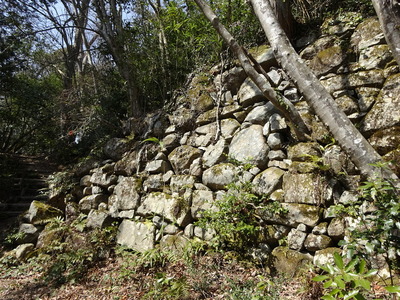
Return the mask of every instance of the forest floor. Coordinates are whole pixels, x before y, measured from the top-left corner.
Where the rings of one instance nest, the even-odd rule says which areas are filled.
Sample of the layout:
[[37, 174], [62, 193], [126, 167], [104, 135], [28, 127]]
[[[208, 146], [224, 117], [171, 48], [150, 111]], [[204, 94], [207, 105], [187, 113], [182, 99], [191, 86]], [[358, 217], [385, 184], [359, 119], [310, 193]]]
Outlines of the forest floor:
[[[107, 258], [95, 263], [88, 263], [88, 267], [83, 272], [64, 281], [60, 280], [66, 272], [57, 269], [53, 269], [54, 274], [49, 274], [49, 267], [44, 265], [51, 265], [51, 261], [46, 262], [34, 260], [27, 262], [4, 261], [8, 250], [4, 245], [0, 245], [0, 299], [6, 300], [93, 299], [99, 300], [158, 299], [163, 300], [170, 299], [183, 300], [206, 299], [237, 299], [243, 300], [270, 299], [307, 300], [320, 299], [321, 293], [321, 286], [310, 280], [315, 274], [309, 273], [295, 279], [278, 276], [272, 277], [267, 267], [257, 266], [252, 263], [236, 259], [232, 253], [212, 252], [199, 252], [193, 253], [189, 256], [182, 255], [164, 256], [153, 253], [151, 257], [143, 258], [132, 252], [112, 249]], [[16, 222], [10, 219], [6, 222], [0, 222], [0, 238], [3, 243], [7, 233]], [[73, 264], [69, 264], [69, 273], [73, 272]], [[82, 262], [76, 262], [78, 267]]]
[[310, 299], [320, 299], [320, 290], [315, 284], [308, 282], [308, 292], [305, 288], [304, 276], [302, 280], [276, 277], [270, 280], [264, 269], [225, 259], [220, 255], [208, 255], [197, 258], [191, 267], [181, 261], [166, 264], [162, 266], [135, 268], [130, 268], [128, 263], [119, 258], [111, 258], [89, 269], [85, 275], [78, 281], [58, 285], [44, 280], [41, 272], [37, 272], [34, 267], [22, 269], [18, 267], [0, 270], [0, 299], [8, 300], [49, 299], [99, 299], [187, 299], [283, 299], [299, 300]]
[[[65, 300], [69, 299], [124, 300], [146, 299], [161, 300], [229, 299], [234, 300], [319, 300], [323, 294], [322, 284], [311, 279], [316, 275], [312, 267], [304, 269], [299, 275], [293, 278], [271, 273], [270, 269], [239, 258], [235, 252], [225, 251], [207, 251], [199, 248], [189, 252], [174, 254], [170, 252], [151, 251], [146, 254], [135, 253], [114, 245], [106, 251], [106, 255], [101, 260], [91, 261], [87, 253], [83, 256], [75, 256], [74, 253], [58, 252], [56, 247], [47, 260], [36, 257], [24, 262], [13, 259], [7, 260], [7, 254], [11, 247], [6, 247], [7, 236], [18, 223], [15, 218], [0, 222], [0, 300]], [[380, 286], [374, 286], [375, 297], [366, 299], [389, 299]]]

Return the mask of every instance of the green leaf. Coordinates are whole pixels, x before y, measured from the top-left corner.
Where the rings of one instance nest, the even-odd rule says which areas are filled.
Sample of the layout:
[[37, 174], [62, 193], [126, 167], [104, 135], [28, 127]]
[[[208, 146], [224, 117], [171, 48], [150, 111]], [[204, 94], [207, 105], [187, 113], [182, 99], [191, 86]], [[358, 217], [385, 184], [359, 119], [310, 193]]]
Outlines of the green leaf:
[[366, 274], [365, 272], [364, 277], [368, 277], [375, 276], [378, 272], [378, 270], [374, 269], [369, 270]]
[[333, 282], [331, 278], [330, 280], [326, 281], [323, 285], [324, 288], [328, 288], [331, 287]]
[[345, 272], [350, 272], [359, 261], [359, 260], [357, 257], [353, 259], [346, 265]]
[[330, 295], [326, 295], [320, 298], [323, 300], [334, 300], [336, 299], [332, 296]]
[[159, 144], [160, 144], [161, 141], [157, 138], [155, 137], [151, 137], [149, 138], [148, 138], [142, 141], [141, 143], [149, 142], [153, 142]]
[[314, 277], [313, 276], [312, 280], [318, 282], [323, 281], [330, 278], [328, 277], [330, 276], [324, 275], [318, 275]]
[[337, 267], [342, 270], [344, 267], [343, 259], [339, 253], [335, 252], [334, 255], [334, 260]]
[[354, 291], [350, 291], [348, 294], [344, 295], [343, 299], [346, 300], [353, 298], [359, 294], [359, 290], [353, 290]]
[[330, 265], [328, 264], [325, 266], [319, 266], [322, 270], [328, 273], [331, 273], [331, 270], [334, 268]]
[[335, 277], [334, 280], [335, 283], [337, 284], [338, 288], [343, 289], [345, 289], [345, 284], [341, 277]]
[[357, 287], [361, 287], [367, 290], [368, 292], [371, 288], [371, 282], [365, 279], [358, 279], [354, 280], [354, 282]]
[[339, 294], [339, 296], [342, 296], [341, 289], [336, 288], [332, 290], [329, 294], [331, 295], [335, 295]]
[[365, 260], [361, 260], [358, 266], [358, 270], [359, 274], [363, 274], [365, 272], [366, 268], [366, 262]]
[[400, 286], [389, 286], [385, 287], [386, 290], [390, 293], [400, 293]]
[[353, 280], [353, 276], [349, 275], [351, 274], [346, 273], [344, 275], [343, 273], [343, 278], [345, 282], [349, 282]]

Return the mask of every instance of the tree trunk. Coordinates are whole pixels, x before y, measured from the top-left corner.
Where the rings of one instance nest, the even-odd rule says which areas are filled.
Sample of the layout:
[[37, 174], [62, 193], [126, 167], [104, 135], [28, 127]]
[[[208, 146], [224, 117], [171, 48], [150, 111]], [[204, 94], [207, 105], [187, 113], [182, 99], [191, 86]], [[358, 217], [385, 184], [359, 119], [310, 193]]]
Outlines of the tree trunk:
[[370, 179], [374, 179], [381, 175], [386, 179], [390, 180], [399, 186], [399, 178], [392, 172], [388, 169], [382, 174], [382, 170], [372, 164], [376, 163], [382, 160], [379, 155], [355, 127], [344, 113], [340, 110], [332, 97], [326, 90], [312, 72], [302, 61], [291, 45], [289, 41], [277, 20], [272, 8], [267, 0], [250, 0], [258, 18], [274, 51], [275, 56], [278, 62], [299, 88], [305, 99], [321, 120], [329, 129], [333, 136], [360, 171]]
[[142, 108], [139, 102], [138, 88], [134, 72], [134, 68], [127, 58], [128, 54], [125, 49], [124, 38], [125, 31], [123, 27], [123, 22], [121, 9], [118, 5], [117, 1], [113, 0], [108, 1], [102, 0], [95, 0], [93, 2], [99, 21], [97, 33], [103, 38], [106, 44], [122, 78], [126, 81], [127, 93], [129, 104], [129, 113], [131, 117], [139, 117], [142, 113]]
[[308, 129], [301, 117], [291, 102], [281, 95], [278, 95], [276, 91], [271, 87], [266, 77], [258, 73], [256, 69], [252, 65], [248, 56], [244, 50], [224, 26], [220, 23], [218, 18], [209, 6], [202, 0], [195, 0], [196, 3], [203, 12], [218, 33], [228, 45], [232, 51], [238, 58], [240, 61], [242, 66], [247, 74], [251, 79], [263, 93], [266, 98], [277, 108], [281, 111], [286, 118], [292, 123], [292, 127], [300, 140], [307, 140]]
[[290, 4], [291, 0], [268, 0], [276, 16], [279, 23], [289, 39], [291, 39], [293, 34], [294, 28], [294, 19], [291, 10]]
[[400, 0], [372, 0], [372, 2], [378, 17], [386, 40], [392, 52], [393, 56], [400, 67]]

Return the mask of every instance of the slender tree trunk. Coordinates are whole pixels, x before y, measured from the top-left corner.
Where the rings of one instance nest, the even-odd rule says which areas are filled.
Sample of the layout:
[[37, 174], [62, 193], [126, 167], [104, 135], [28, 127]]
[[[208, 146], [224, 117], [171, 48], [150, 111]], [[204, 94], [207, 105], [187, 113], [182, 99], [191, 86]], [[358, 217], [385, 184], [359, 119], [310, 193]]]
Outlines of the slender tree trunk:
[[274, 51], [275, 56], [278, 62], [295, 83], [305, 98], [310, 107], [314, 110], [323, 123], [327, 126], [334, 137], [360, 171], [369, 178], [373, 179], [381, 175], [390, 180], [399, 186], [399, 179], [394, 173], [388, 170], [381, 174], [382, 170], [372, 164], [383, 160], [379, 155], [362, 135], [355, 127], [344, 113], [340, 110], [332, 97], [326, 90], [308, 67], [304, 63], [291, 45], [286, 35], [277, 20], [268, 0], [250, 0], [258, 18]]
[[270, 85], [266, 77], [257, 72], [257, 70], [253, 67], [249, 58], [245, 51], [237, 42], [225, 27], [220, 23], [218, 18], [209, 6], [202, 0], [195, 0], [196, 3], [203, 12], [218, 33], [228, 45], [232, 51], [238, 58], [240, 61], [242, 66], [247, 74], [263, 93], [266, 98], [277, 108], [281, 111], [286, 118], [292, 123], [292, 128], [294, 129], [297, 136], [300, 140], [307, 140], [308, 129], [301, 117], [291, 102], [281, 95], [278, 95], [274, 89]]
[[400, 65], [400, 0], [372, 0], [372, 2], [378, 17], [387, 42], [398, 65]]
[[118, 3], [114, 0], [107, 1], [103, 0], [93, 0], [93, 4], [100, 22], [99, 27], [97, 32], [104, 40], [111, 54], [121, 76], [126, 82], [129, 105], [129, 114], [133, 117], [139, 117], [142, 113], [142, 108], [139, 102], [138, 88], [134, 72], [134, 68], [127, 58], [128, 54], [125, 49], [124, 40], [124, 36], [125, 32], [123, 26], [122, 13]]
[[167, 39], [165, 33], [165, 29], [161, 15], [162, 10], [161, 9], [161, 4], [160, 0], [158, 0], [154, 3], [152, 0], [148, 0], [149, 3], [153, 10], [159, 26], [158, 31], [158, 40], [159, 44], [160, 56], [161, 74], [164, 79], [162, 83], [162, 97], [166, 98], [169, 84], [168, 83], [170, 77], [167, 73], [167, 69], [169, 62], [169, 56], [167, 44]]
[[271, 6], [277, 17], [277, 19], [282, 28], [285, 32], [289, 39], [291, 39], [293, 34], [294, 28], [294, 19], [292, 14], [291, 11], [290, 2], [293, 0], [268, 0]]

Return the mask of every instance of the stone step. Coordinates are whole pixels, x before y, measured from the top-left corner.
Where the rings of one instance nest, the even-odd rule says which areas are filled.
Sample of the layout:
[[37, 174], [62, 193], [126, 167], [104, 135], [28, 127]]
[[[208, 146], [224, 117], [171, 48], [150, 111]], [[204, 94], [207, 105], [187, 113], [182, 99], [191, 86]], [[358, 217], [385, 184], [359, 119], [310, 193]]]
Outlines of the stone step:
[[0, 211], [10, 210], [14, 211], [18, 211], [22, 212], [26, 210], [30, 207], [31, 202], [21, 202], [19, 203], [9, 203], [5, 204], [3, 203], [0, 207]]
[[6, 210], [8, 211], [0, 211], [0, 218], [3, 219], [13, 217], [17, 217], [22, 213], [24, 212], [22, 211], [17, 210], [19, 211]]
[[27, 195], [23, 196], [18, 196], [17, 199], [18, 202], [23, 201], [31, 201], [36, 200], [43, 201], [41, 200], [46, 200], [49, 198], [45, 195]]

